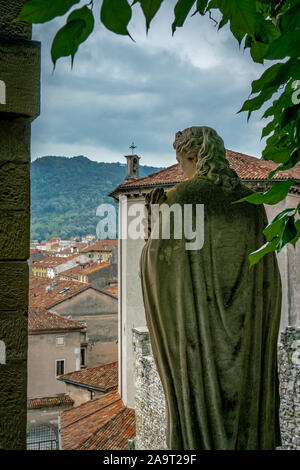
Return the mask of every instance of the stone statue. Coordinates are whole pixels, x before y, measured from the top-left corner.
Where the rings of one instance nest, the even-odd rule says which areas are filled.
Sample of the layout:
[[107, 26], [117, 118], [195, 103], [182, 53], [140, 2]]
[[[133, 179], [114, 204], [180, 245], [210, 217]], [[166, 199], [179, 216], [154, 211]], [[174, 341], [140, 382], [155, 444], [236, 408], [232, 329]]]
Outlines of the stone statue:
[[265, 241], [262, 231], [268, 223], [263, 205], [256, 206], [246, 202], [235, 204], [231, 203], [252, 193], [241, 181], [226, 159], [223, 141], [214, 130], [208, 127], [192, 127], [176, 133], [174, 144], [177, 159], [187, 179], [165, 194], [161, 188], [155, 190], [147, 199], [147, 204], [164, 202], [170, 206], [176, 203], [182, 207], [186, 204], [204, 204], [204, 243], [201, 249], [187, 251], [184, 238], [153, 239], [151, 234], [142, 251], [140, 263], [141, 279], [146, 318], [154, 357], [164, 390], [167, 408], [167, 445], [171, 450], [255, 450], [274, 449], [280, 445], [278, 377], [277, 372], [277, 345], [281, 308], [281, 280], [275, 253], [266, 254], [258, 264], [249, 269], [248, 254], [258, 249]]

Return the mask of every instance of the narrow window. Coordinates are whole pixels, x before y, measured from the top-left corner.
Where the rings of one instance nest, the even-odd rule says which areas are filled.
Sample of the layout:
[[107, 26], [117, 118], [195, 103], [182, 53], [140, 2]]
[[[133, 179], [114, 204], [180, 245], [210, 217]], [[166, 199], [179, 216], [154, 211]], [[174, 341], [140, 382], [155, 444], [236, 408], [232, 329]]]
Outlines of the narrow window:
[[65, 360], [56, 360], [56, 376], [61, 375], [65, 373]]
[[84, 346], [80, 351], [81, 353], [80, 358], [81, 356], [81, 361], [80, 365], [81, 367], [85, 367], [86, 365], [86, 349]]

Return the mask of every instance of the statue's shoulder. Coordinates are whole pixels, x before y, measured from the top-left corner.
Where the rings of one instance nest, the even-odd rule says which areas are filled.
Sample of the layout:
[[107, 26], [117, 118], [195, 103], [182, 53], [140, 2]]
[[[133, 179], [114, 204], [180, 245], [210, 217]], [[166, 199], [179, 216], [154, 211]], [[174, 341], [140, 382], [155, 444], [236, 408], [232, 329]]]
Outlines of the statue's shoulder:
[[207, 178], [203, 177], [195, 177], [186, 181], [179, 183], [167, 193], [167, 202], [170, 204], [178, 203], [181, 204], [186, 204], [198, 202], [205, 202], [207, 198], [210, 199], [212, 195], [212, 193], [216, 191], [216, 186], [212, 181]]

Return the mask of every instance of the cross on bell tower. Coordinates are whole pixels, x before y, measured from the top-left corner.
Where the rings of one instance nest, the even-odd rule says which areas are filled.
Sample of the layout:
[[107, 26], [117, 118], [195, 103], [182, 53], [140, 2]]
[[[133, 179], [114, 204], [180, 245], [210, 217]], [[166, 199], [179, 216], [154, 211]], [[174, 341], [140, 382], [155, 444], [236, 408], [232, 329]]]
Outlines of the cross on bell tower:
[[125, 179], [127, 181], [133, 180], [139, 178], [139, 161], [140, 157], [136, 154], [133, 153], [134, 149], [136, 149], [136, 147], [132, 141], [132, 143], [129, 147], [132, 151], [132, 155], [124, 155], [127, 160], [127, 171]]

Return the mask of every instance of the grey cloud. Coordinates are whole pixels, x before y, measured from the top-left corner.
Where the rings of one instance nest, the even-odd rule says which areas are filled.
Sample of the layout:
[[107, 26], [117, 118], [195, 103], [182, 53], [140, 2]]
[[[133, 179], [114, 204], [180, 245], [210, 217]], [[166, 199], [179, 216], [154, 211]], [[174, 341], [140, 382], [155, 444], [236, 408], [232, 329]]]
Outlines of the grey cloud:
[[[115, 151], [123, 155], [132, 140], [136, 141], [140, 153], [153, 153], [153, 162], [159, 160], [159, 155], [171, 153], [174, 133], [178, 130], [193, 125], [208, 125], [214, 127], [224, 139], [226, 147], [238, 151], [258, 154], [262, 146], [259, 141], [260, 135], [259, 113], [247, 125], [245, 113], [236, 114], [249, 93], [251, 79], [257, 78], [262, 71], [260, 66], [253, 64], [247, 55], [240, 52], [232, 38], [224, 32], [224, 40], [215, 43], [216, 65], [205, 68], [195, 66], [190, 56], [178, 52], [175, 47], [161, 47], [134, 43], [127, 38], [118, 37], [102, 29], [81, 46], [71, 72], [69, 59], [59, 59], [54, 75], [49, 55], [50, 43], [61, 20], [35, 27], [35, 37], [42, 40], [42, 114], [33, 124], [33, 139], [40, 143], [45, 141], [45, 154], [47, 154], [46, 142], [87, 144]], [[205, 48], [205, 43], [199, 41], [199, 47]], [[160, 161], [161, 165], [170, 163]], [[224, 56], [224, 61], [218, 60]]]

